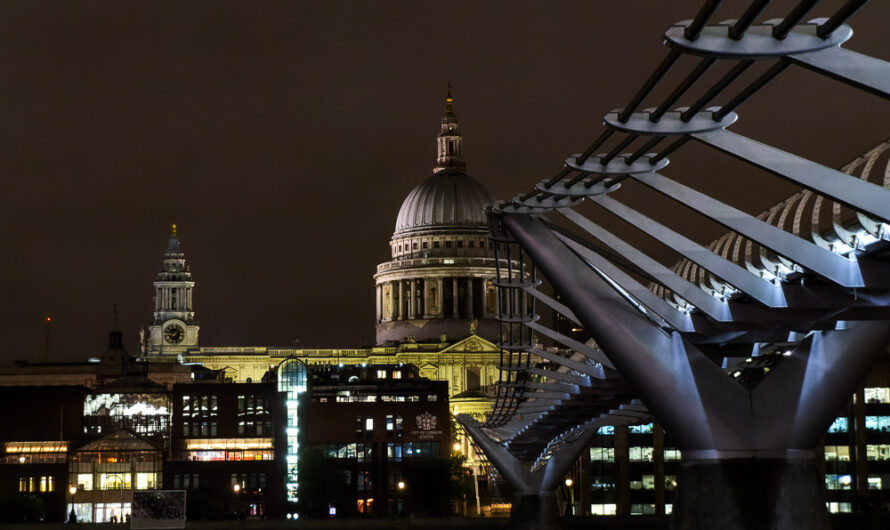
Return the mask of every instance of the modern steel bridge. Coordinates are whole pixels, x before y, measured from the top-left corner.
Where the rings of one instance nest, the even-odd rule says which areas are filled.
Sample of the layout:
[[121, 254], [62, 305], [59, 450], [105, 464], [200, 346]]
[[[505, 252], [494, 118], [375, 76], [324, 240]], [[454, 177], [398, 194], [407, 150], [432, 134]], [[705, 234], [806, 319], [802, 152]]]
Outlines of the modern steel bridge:
[[[625, 107], [606, 113], [602, 133], [583, 152], [569, 156], [558, 174], [538, 181], [529, 191], [489, 208], [490, 234], [507, 265], [498, 274], [503, 356], [497, 406], [484, 424], [464, 416], [457, 418], [517, 493], [513, 516], [516, 527], [552, 527], [557, 519], [554, 490], [600, 425], [635, 423], [654, 415], [684, 454], [672, 524], [676, 528], [773, 529], [829, 528], [814, 452], [831, 421], [890, 342], [890, 171], [874, 170], [879, 157], [890, 150], [885, 142], [838, 171], [729, 130], [741, 105], [788, 68], [802, 67], [840, 82], [838, 98], [855, 88], [875, 95], [874, 105], [890, 97], [890, 63], [842, 47], [853, 34], [846, 21], [868, 2], [851, 0], [809, 21], [820, 0], [800, 0], [783, 18], [759, 21], [770, 0], [752, 0], [734, 21], [711, 22], [720, 0], [707, 0], [692, 19], [676, 23], [664, 32], [666, 55]], [[683, 174], [667, 176], [670, 155], [692, 140], [797, 186], [801, 191], [760, 214], [752, 215], [684, 184]], [[667, 199], [671, 209], [689, 211], [729, 231], [707, 245], [612, 197], [620, 186], [623, 197], [648, 191]], [[640, 249], [603, 225], [606, 216], [648, 235], [682, 258], [671, 268], [656, 260], [657, 249]], [[541, 324], [534, 305], [543, 304], [584, 328], [594, 341], [584, 345]], [[744, 378], [746, 359], [771, 356], [771, 371]], [[560, 302], [538, 291], [540, 274], [561, 294]], [[568, 349], [555, 351], [538, 347], [535, 336], [550, 338]], [[582, 215], [576, 208], [585, 199], [596, 206], [594, 215]], [[719, 176], [720, 165], [697, 168]], [[695, 65], [678, 72], [684, 55]], [[669, 95], [654, 101], [657, 89]]]

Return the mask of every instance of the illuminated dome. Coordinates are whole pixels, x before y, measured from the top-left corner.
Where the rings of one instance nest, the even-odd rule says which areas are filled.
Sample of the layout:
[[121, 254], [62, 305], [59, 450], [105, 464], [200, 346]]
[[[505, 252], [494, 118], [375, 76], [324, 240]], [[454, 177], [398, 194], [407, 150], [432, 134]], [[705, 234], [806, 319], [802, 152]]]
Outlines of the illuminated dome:
[[494, 200], [491, 194], [477, 181], [462, 171], [451, 169], [447, 169], [437, 172], [412, 190], [404, 201], [399, 211], [396, 223], [394, 237], [428, 230], [473, 229], [486, 230], [486, 219], [483, 208]]
[[460, 341], [474, 334], [493, 342], [499, 338], [499, 324], [496, 319], [497, 305], [495, 284], [496, 268], [493, 243], [488, 239], [488, 227], [484, 208], [494, 200], [485, 187], [468, 175], [462, 157], [462, 138], [449, 87], [445, 110], [437, 140], [437, 159], [432, 175], [414, 188], [406, 197], [398, 213], [394, 233], [390, 241], [392, 260], [379, 264], [375, 275], [376, 293], [376, 344], [415, 343], [439, 343]]

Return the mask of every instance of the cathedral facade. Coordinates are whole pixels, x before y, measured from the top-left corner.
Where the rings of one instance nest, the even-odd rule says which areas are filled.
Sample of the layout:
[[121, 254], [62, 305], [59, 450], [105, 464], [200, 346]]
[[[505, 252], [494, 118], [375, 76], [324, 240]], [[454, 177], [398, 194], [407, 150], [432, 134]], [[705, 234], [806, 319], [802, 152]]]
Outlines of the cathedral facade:
[[297, 349], [262, 346], [200, 346], [193, 294], [195, 285], [174, 225], [155, 285], [155, 309], [144, 349], [145, 356], [151, 359], [198, 363], [215, 370], [224, 370], [226, 378], [236, 382], [256, 382], [289, 359], [297, 359], [309, 365], [411, 364], [417, 366], [423, 377], [447, 382], [452, 411], [483, 416], [490, 410], [497, 380], [500, 352], [497, 346], [496, 300], [494, 283], [496, 271], [492, 247], [487, 238], [487, 225], [483, 209], [493, 198], [481, 184], [468, 175], [462, 157], [462, 138], [449, 90], [437, 145], [437, 160], [432, 174], [408, 194], [400, 209], [390, 244], [393, 259], [378, 266], [375, 276], [376, 346], [368, 348]]

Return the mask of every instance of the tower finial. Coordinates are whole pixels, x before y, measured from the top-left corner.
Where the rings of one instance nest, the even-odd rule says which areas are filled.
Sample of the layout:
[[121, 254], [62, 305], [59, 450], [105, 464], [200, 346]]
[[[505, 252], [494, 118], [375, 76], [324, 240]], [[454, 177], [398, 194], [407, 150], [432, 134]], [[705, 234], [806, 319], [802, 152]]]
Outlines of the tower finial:
[[463, 170], [465, 168], [465, 164], [461, 158], [462, 142], [461, 134], [457, 118], [453, 110], [452, 84], [449, 81], [447, 85], [446, 107], [442, 118], [441, 127], [441, 131], [437, 139], [437, 164], [434, 168], [434, 172], [438, 172], [443, 171], [448, 168]]
[[177, 230], [177, 226], [174, 222], [174, 224], [171, 224], [171, 230], [170, 237], [178, 237]]

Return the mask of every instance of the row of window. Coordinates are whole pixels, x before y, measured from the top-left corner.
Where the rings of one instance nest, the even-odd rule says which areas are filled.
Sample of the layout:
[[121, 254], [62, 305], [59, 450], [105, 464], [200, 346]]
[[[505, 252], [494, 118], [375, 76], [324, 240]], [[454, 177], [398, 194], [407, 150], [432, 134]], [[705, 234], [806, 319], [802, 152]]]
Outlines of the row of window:
[[[376, 370], [376, 379], [387, 379], [387, 375], [388, 371], [385, 369], [380, 369]], [[402, 370], [391, 370], [391, 379], [402, 379]]]
[[[150, 472], [137, 472], [135, 473], [123, 472], [121, 473], [80, 473], [76, 475], [76, 482], [78, 489], [82, 491], [97, 490], [125, 490], [134, 489], [138, 490], [151, 489], [155, 489], [159, 487], [158, 473]], [[133, 480], [135, 474], [135, 489]]]
[[[215, 421], [200, 421], [188, 422], [182, 423], [182, 437], [216, 437], [218, 434], [218, 423]], [[265, 436], [271, 436], [273, 432], [271, 421], [248, 420], [246, 421], [239, 421], [237, 425], [237, 435], [258, 437]]]
[[[383, 402], [421, 402], [421, 396], [417, 395], [397, 395], [385, 394], [381, 395], [371, 394], [355, 394], [345, 390], [343, 393], [337, 395], [335, 401], [340, 403], [347, 402], [366, 402], [370, 403]], [[426, 397], [426, 402], [436, 402], [439, 397], [435, 394], [431, 394]], [[330, 398], [326, 397], [321, 397], [317, 400], [321, 403], [325, 403], [330, 402]]]
[[47, 476], [23, 476], [18, 478], [18, 492], [40, 492], [42, 493], [55, 491], [56, 485], [55, 477], [51, 475]]
[[245, 461], [268, 460], [274, 460], [274, 451], [270, 450], [211, 450], [207, 451], [190, 451], [185, 453], [184, 459], [190, 461]]
[[401, 443], [387, 443], [387, 459], [391, 461], [400, 461], [404, 458], [435, 457], [439, 455], [440, 446], [438, 442], [405, 442]]
[[173, 474], [173, 489], [198, 489], [202, 487], [208, 487], [209, 484], [206, 478], [202, 481], [199, 474]]
[[[629, 460], [632, 462], [652, 462], [654, 454], [652, 447], [642, 446], [633, 446], [628, 448]], [[590, 447], [590, 462], [615, 462], [615, 449], [612, 447]], [[679, 449], [666, 448], [663, 453], [664, 455], [664, 461], [679, 461], [681, 456]]]
[[[418, 241], [414, 241], [410, 243], [407, 242], [396, 245], [396, 253], [430, 249], [428, 241], [421, 241], [419, 246]], [[478, 244], [478, 248], [486, 248], [486, 240], [482, 239], [478, 240], [469, 240], [467, 243], [468, 248], [475, 248]], [[452, 248], [452, 240], [444, 240], [444, 248]], [[434, 240], [432, 243], [432, 248], [436, 249], [440, 248], [440, 241]], [[457, 248], [463, 248], [464, 241], [459, 239], [455, 243]], [[493, 249], [494, 245], [492, 241], [487, 241], [487, 245], [489, 249]]]
[[[617, 504], [610, 503], [608, 504], [590, 504], [591, 515], [616, 515], [617, 511]], [[655, 504], [631, 504], [630, 509], [631, 515], [648, 515], [656, 513]], [[665, 504], [665, 514], [672, 514], [672, 504]]]
[[323, 446], [322, 451], [325, 457], [339, 459], [355, 459], [360, 462], [371, 461], [374, 444], [349, 443], [347, 444], [330, 444]]
[[[865, 416], [865, 428], [867, 431], [880, 432], [890, 432], [890, 416], [873, 416]], [[849, 419], [845, 417], [837, 417], [828, 430], [829, 433], [844, 433], [849, 432]]]
[[[833, 445], [826, 445], [824, 448], [824, 457], [825, 461], [850, 461], [850, 447], [843, 445], [839, 446]], [[868, 444], [866, 447], [866, 460], [879, 461], [890, 460], [890, 444]]]
[[196, 416], [216, 416], [218, 413], [218, 397], [215, 395], [184, 395], [182, 398], [182, 410], [183, 416], [189, 415]]
[[239, 485], [242, 490], [248, 492], [261, 490], [266, 488], [266, 484], [267, 480], [266, 473], [232, 473], [230, 476], [230, 486]]
[[[637, 425], [628, 425], [628, 432], [631, 434], [652, 434], [655, 425], [652, 422], [647, 424]], [[608, 436], [614, 435], [615, 431], [615, 426], [611, 425], [603, 426], [598, 429], [597, 434]]]
[[58, 464], [67, 462], [67, 453], [47, 453], [25, 454], [7, 454], [0, 457], [0, 464]]
[[263, 395], [239, 395], [237, 399], [237, 405], [238, 415], [250, 415], [254, 414], [259, 415], [269, 414], [269, 403], [266, 402]]

